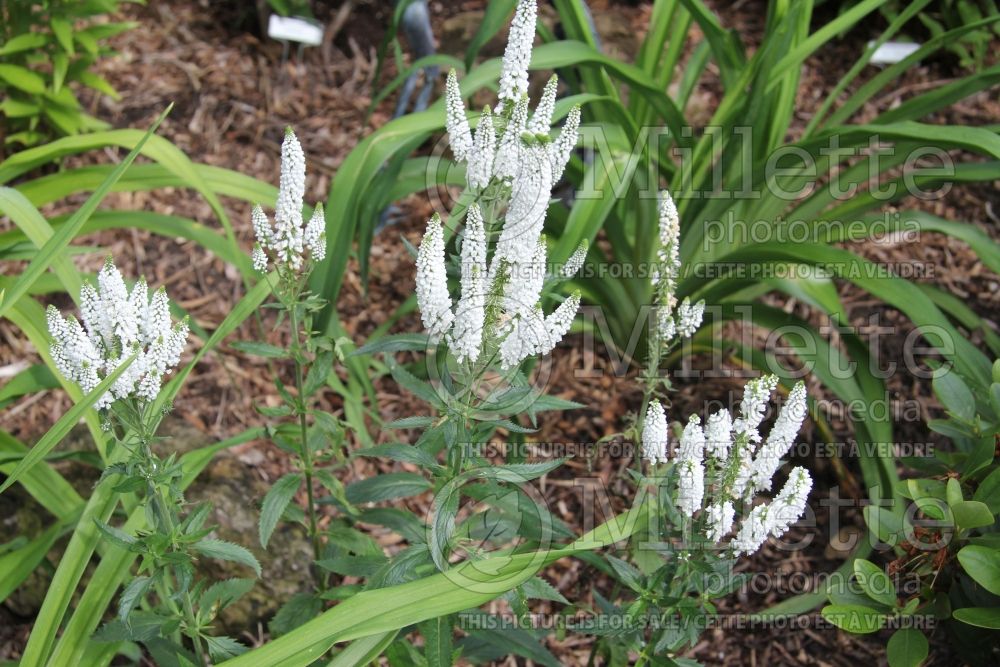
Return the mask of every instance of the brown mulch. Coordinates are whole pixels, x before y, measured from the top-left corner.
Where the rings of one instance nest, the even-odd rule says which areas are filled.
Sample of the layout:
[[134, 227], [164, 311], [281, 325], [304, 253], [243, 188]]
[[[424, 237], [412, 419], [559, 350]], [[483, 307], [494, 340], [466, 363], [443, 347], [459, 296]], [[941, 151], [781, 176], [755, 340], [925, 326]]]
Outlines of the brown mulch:
[[[101, 72], [123, 94], [119, 102], [88, 96], [90, 111], [117, 127], [146, 127], [170, 101], [176, 106], [158, 131], [197, 162], [224, 167], [277, 183], [279, 145], [285, 125], [295, 127], [308, 159], [308, 201], [326, 201], [331, 176], [357, 141], [389, 118], [395, 99], [385, 100], [365, 124], [375, 71], [375, 55], [389, 11], [385, 3], [367, 3], [354, 11], [328, 45], [283, 57], [280, 45], [258, 38], [240, 6], [250, 3], [167, 0], [124, 10], [142, 28], [114, 40], [121, 57], [101, 63]], [[146, 275], [151, 284], [164, 284], [197, 325], [211, 330], [221, 322], [245, 290], [236, 270], [192, 243], [129, 230], [98, 233], [86, 241], [115, 255], [124, 273]], [[548, 385], [554, 393], [596, 407], [543, 417], [538, 442], [590, 442], [623, 430], [642, 399], [638, 383], [617, 379], [602, 346], [586, 352], [574, 337], [553, 354]], [[884, 657], [881, 643], [853, 637], [818, 624], [791, 632], [784, 628], [716, 628], [708, 631], [689, 657], [713, 665], [874, 665]], [[253, 405], [278, 403], [268, 366], [223, 346], [202, 361], [175, 402], [174, 415], [219, 440], [264, 422]], [[413, 197], [401, 205], [407, 219], [375, 238], [367, 294], [352, 259], [337, 309], [347, 334], [359, 343], [413, 292], [412, 265], [399, 236], [417, 243], [430, 207], [425, 197]], [[877, 262], [894, 263], [912, 259], [934, 267], [927, 281], [946, 288], [996, 325], [1000, 303], [997, 280], [962, 243], [934, 234], [923, 234], [917, 243], [852, 244], [851, 249]], [[592, 476], [608, 489], [613, 510], [620, 511], [631, 501], [631, 487], [624, 476], [631, 460], [607, 457], [574, 459], [544, 482], [543, 490], [555, 515], [577, 527], [583, 499], [574, 479]], [[802, 74], [799, 128], [880, 26], [872, 24], [870, 34], [851, 34], [809, 61]], [[815, 542], [792, 556], [768, 548], [743, 566], [753, 572], [820, 575], [837, 567], [846, 555], [824, 542], [830, 516], [818, 514]], [[902, 203], [950, 219], [973, 221], [998, 238], [996, 191], [988, 185], [957, 188], [935, 200]], [[110, 195], [103, 206], [182, 215], [218, 229], [218, 220], [198, 194], [183, 189]], [[28, 443], [39, 436], [71, 404], [61, 391], [28, 397], [0, 414], [1, 427]], [[847, 284], [840, 290], [852, 324], [865, 326], [873, 313], [894, 332], [879, 339], [883, 361], [899, 360], [899, 348], [912, 327], [901, 315]], [[651, 6], [592, 2], [610, 52], [632, 53]], [[890, 394], [899, 406], [916, 405], [918, 418], [896, 420], [899, 441], [928, 439], [921, 420], [938, 409], [927, 383], [898, 372], [889, 379]], [[699, 411], [710, 400], [730, 401], [743, 384], [739, 379], [676, 378], [672, 414]], [[954, 63], [945, 57], [913, 69], [890, 93], [863, 108], [856, 119], [864, 121], [933, 82], [958, 76]], [[614, 586], [578, 561], [566, 559], [546, 570], [545, 577], [572, 599], [588, 605], [591, 587], [609, 596]], [[817, 494], [839, 483], [846, 498], [863, 498], [859, 473], [853, 463], [806, 457], [818, 480]], [[964, 100], [931, 120], [974, 125], [1000, 121], [1000, 102], [984, 93]], [[713, 3], [725, 26], [735, 26], [751, 45], [763, 29], [763, 2]], [[460, 47], [467, 13], [481, 10], [482, 2], [431, 3], [436, 33]], [[424, 412], [422, 404], [383, 377], [376, 380], [379, 415], [384, 421]], [[30, 344], [6, 321], [0, 323], [0, 370], [15, 370], [38, 360]], [[758, 611], [790, 595], [774, 591], [734, 595], [719, 604], [723, 616]], [[258, 475], [272, 481], [288, 469], [286, 455], [262, 441], [243, 446], [254, 452]], [[586, 664], [592, 648], [590, 637], [570, 634], [565, 640], [547, 639], [547, 646], [566, 664]], [[249, 250], [252, 239], [247, 205], [225, 199], [225, 210], [242, 245]], [[693, 117], [707, 122], [721, 90], [710, 84], [696, 92]], [[361, 458], [353, 464], [349, 480], [367, 477], [392, 469], [392, 465]], [[864, 529], [858, 511], [843, 514], [838, 540]], [[109, 151], [68, 160], [68, 167], [122, 158]], [[96, 271], [104, 254], [96, 253], [75, 259], [81, 270]], [[251, 320], [233, 338], [259, 339], [261, 326]], [[834, 437], [845, 440], [850, 424], [830, 414]], [[419, 319], [411, 313], [394, 326], [396, 331], [419, 330]], [[320, 407], [341, 414], [341, 399], [328, 391]], [[83, 200], [76, 198], [47, 208], [50, 216], [71, 210]], [[320, 2], [317, 16], [328, 24], [337, 20], [335, 10]], [[778, 304], [802, 317], [810, 314], [804, 305], [786, 299]], [[939, 664], [955, 664], [937, 640], [932, 657]], [[282, 342], [266, 315], [262, 327], [271, 342]], [[818, 443], [821, 434], [806, 430], [802, 439]], [[547, 603], [531, 607], [538, 612], [559, 610]], [[380, 83], [396, 74], [390, 61]]]

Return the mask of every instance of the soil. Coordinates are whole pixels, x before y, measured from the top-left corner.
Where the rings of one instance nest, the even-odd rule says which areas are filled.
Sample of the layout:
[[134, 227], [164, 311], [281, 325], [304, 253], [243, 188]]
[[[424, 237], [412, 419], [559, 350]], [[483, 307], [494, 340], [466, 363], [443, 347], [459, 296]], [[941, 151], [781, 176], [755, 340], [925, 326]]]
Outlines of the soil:
[[[172, 101], [174, 109], [158, 131], [196, 162], [224, 167], [276, 184], [280, 143], [285, 126], [294, 126], [308, 159], [307, 201], [325, 201], [333, 175], [354, 144], [390, 118], [395, 102], [391, 96], [367, 115], [373, 91], [397, 74], [391, 57], [376, 82], [376, 55], [392, 9], [384, 2], [361, 2], [324, 47], [285, 54], [279, 44], [259, 38], [251, 3], [163, 0], [143, 6], [127, 5], [122, 14], [142, 27], [113, 40], [120, 56], [102, 61], [98, 69], [121, 93], [120, 101], [85, 94], [90, 112], [117, 127], [145, 128]], [[103, 251], [74, 258], [80, 270], [97, 271], [105, 254], [111, 252], [126, 275], [144, 274], [152, 285], [164, 285], [197, 326], [210, 330], [219, 324], [245, 290], [236, 270], [193, 243], [131, 230], [99, 232], [86, 240]], [[596, 407], [542, 416], [539, 442], [591, 442], [624, 429], [641, 403], [641, 390], [632, 373], [619, 380], [603, 348], [583, 353], [580, 339], [570, 336], [552, 356], [551, 392]], [[687, 656], [709, 665], [853, 665], [883, 663], [885, 636], [856, 637], [825, 626], [813, 615], [806, 627], [713, 628]], [[278, 403], [267, 365], [224, 346], [201, 362], [174, 403], [174, 418], [209, 439], [222, 439], [264, 422], [253, 405]], [[432, 208], [424, 195], [399, 203], [399, 222], [374, 238], [367, 290], [352, 258], [337, 307], [346, 333], [359, 344], [413, 293], [412, 262], [401, 239], [417, 244]], [[947, 289], [995, 327], [1000, 320], [998, 280], [962, 242], [927, 232], [916, 243], [891, 239], [879, 244], [850, 244], [851, 249], [879, 263], [915, 261], [935, 268], [925, 281]], [[611, 508], [619, 512], [631, 502], [630, 457], [575, 458], [545, 481], [543, 490], [557, 516], [576, 527], [582, 498], [573, 478], [594, 475], [609, 489]], [[807, 61], [800, 86], [798, 130], [883, 24], [877, 18]], [[817, 513], [818, 539], [792, 556], [767, 547], [742, 566], [749, 572], [819, 575], [839, 567], [847, 553], [825, 542], [830, 515]], [[952, 220], [969, 220], [1000, 240], [996, 184], [957, 187], [930, 201], [904, 201], [899, 208], [918, 208]], [[888, 383], [897, 413], [894, 425], [898, 442], [943, 442], [927, 436], [924, 420], [940, 413], [927, 381], [896, 372]], [[651, 10], [650, 4], [601, 1], [591, 2], [608, 53], [634, 56]], [[206, 203], [191, 191], [167, 188], [146, 192], [110, 195], [104, 208], [147, 210], [186, 216], [217, 229], [219, 223]], [[846, 283], [840, 289], [852, 325], [867, 326], [872, 313], [893, 332], [878, 339], [882, 360], [899, 362], [903, 341], [912, 328], [904, 316]], [[63, 392], [53, 391], [24, 398], [0, 414], [0, 426], [25, 442], [34, 442], [70, 404]], [[236, 464], [249, 483], [228, 488], [260, 489], [289, 470], [286, 454], [261, 440], [241, 446], [207, 477], [226, 476]], [[461, 57], [484, 3], [473, 0], [457, 3], [428, 3], [441, 51]], [[944, 56], [913, 69], [889, 92], [862, 108], [854, 119], [863, 122], [929, 84], [961, 75], [956, 59]], [[576, 560], [563, 560], [546, 569], [545, 578], [571, 599], [591, 605], [590, 590], [612, 595], [613, 583]], [[739, 377], [706, 381], [676, 376], [672, 415], [700, 411], [707, 401], [730, 401], [743, 385]], [[865, 496], [855, 463], [806, 454], [802, 457], [817, 478], [817, 494], [836, 486], [845, 498], [859, 500]], [[766, 2], [707, 3], [752, 47], [762, 34]], [[1000, 101], [984, 92], [957, 103], [929, 121], [976, 125], [1000, 122]], [[387, 378], [377, 378], [378, 416], [386, 421], [423, 412], [421, 403]], [[16, 658], [31, 625], [29, 611], [0, 607], [0, 659]], [[1, 321], [0, 371], [16, 370], [38, 361], [33, 348], [9, 322]], [[729, 597], [719, 607], [724, 617], [756, 612], [790, 595], [782, 591], [750, 592]], [[566, 665], [587, 665], [593, 645], [589, 636], [571, 635], [562, 641], [550, 636], [545, 645]], [[248, 205], [226, 198], [224, 207], [244, 248], [253, 245]], [[691, 117], [705, 122], [715, 108], [722, 87], [710, 83], [695, 92]], [[367, 477], [406, 466], [358, 458], [344, 481]], [[842, 513], [836, 539], [846, 541], [865, 527], [855, 507]], [[939, 632], [932, 637], [931, 665], [958, 665]], [[840, 416], [827, 414], [833, 440], [848, 441], [851, 426]], [[316, 2], [317, 18], [329, 26], [337, 22], [337, 7]], [[797, 315], [816, 320], [804, 304], [786, 298], [774, 303]], [[67, 166], [121, 159], [117, 152], [68, 159]], [[392, 331], [419, 331], [419, 318], [412, 313], [397, 320]], [[70, 211], [83, 200], [74, 197], [45, 209], [47, 216]], [[342, 415], [341, 399], [327, 391], [320, 407]], [[249, 323], [233, 339], [258, 339], [257, 324]], [[820, 443], [822, 435], [808, 422], [801, 440]], [[498, 56], [503, 42], [495, 39], [482, 53]], [[560, 609], [549, 602], [531, 606], [539, 614]], [[255, 624], [245, 641], [260, 641], [264, 636]], [[270, 341], [281, 345], [281, 333], [270, 332]], [[510, 657], [494, 664], [525, 664]], [[551, 20], [552, 10], [542, 7], [543, 20]], [[390, 436], [372, 433], [381, 442]]]

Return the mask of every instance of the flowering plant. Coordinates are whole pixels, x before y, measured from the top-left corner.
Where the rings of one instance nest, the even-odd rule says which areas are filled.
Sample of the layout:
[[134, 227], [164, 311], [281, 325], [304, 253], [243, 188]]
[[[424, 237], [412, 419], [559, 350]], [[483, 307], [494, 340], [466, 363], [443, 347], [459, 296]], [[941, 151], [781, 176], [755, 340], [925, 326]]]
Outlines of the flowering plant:
[[[138, 493], [145, 510], [147, 528], [116, 528], [95, 517], [94, 522], [108, 542], [142, 557], [138, 573], [122, 591], [116, 619], [98, 631], [100, 641], [141, 641], [162, 660], [183, 658], [191, 664], [203, 665], [240, 654], [247, 648], [229, 637], [212, 635], [210, 626], [220, 611], [252, 588], [254, 579], [232, 579], [211, 585], [196, 576], [195, 563], [199, 556], [234, 561], [261, 573], [254, 555], [242, 547], [210, 537], [213, 528], [204, 526], [212, 507], [205, 502], [187, 513], [180, 483], [185, 471], [174, 453], [163, 460], [154, 452], [155, 434], [163, 414], [156, 401], [164, 377], [176, 367], [188, 336], [187, 320], [171, 323], [169, 299], [162, 287], [150, 298], [146, 281], [140, 277], [130, 291], [110, 256], [98, 274], [97, 285], [85, 284], [80, 293], [81, 322], [74, 317], [63, 318], [52, 305], [46, 313], [52, 341], [50, 353], [60, 373], [89, 393], [111, 379], [110, 387], [94, 403], [102, 415], [102, 426], [112, 435], [111, 461], [101, 478], [118, 477], [115, 493]], [[185, 637], [194, 651], [192, 655], [183, 641]], [[155, 603], [146, 603], [155, 594]]]
[[[287, 319], [290, 337], [286, 348], [260, 342], [235, 342], [235, 348], [273, 360], [290, 360], [293, 367], [293, 386], [288, 389], [276, 373], [273, 381], [284, 404], [277, 407], [258, 405], [257, 409], [263, 416], [281, 421], [267, 430], [272, 442], [291, 455], [296, 469], [277, 479], [263, 499], [258, 529], [260, 545], [266, 547], [282, 518], [304, 527], [313, 549], [313, 562], [310, 568], [314, 583], [312, 591], [305, 591], [287, 600], [269, 627], [274, 634], [281, 634], [310, 619], [323, 608], [323, 597], [330, 585], [331, 571], [321, 565], [338, 556], [339, 545], [325, 540], [327, 532], [321, 526], [320, 504], [334, 505], [348, 515], [356, 513], [335, 473], [343, 464], [343, 424], [335, 417], [312, 406], [326, 385], [340, 351], [336, 342], [314, 330], [313, 317], [327, 302], [307, 289], [310, 272], [326, 255], [325, 221], [322, 205], [317, 205], [307, 221], [303, 213], [306, 184], [306, 159], [298, 139], [292, 129], [287, 127], [282, 145], [278, 194], [273, 225], [258, 204], [251, 213], [256, 240], [251, 256], [254, 267], [260, 274], [273, 266], [273, 271], [263, 276], [277, 301], [273, 306], [279, 310], [278, 327]], [[304, 489], [305, 513], [291, 501]], [[362, 533], [344, 528], [358, 537]]]
[[737, 558], [755, 554], [770, 536], [780, 538], [803, 514], [813, 481], [805, 468], [795, 467], [772, 502], [756, 502], [757, 492], [769, 492], [782, 459], [791, 448], [806, 414], [806, 390], [802, 381], [793, 387], [766, 439], [759, 433], [769, 399], [779, 380], [772, 374], [748, 381], [736, 418], [726, 409], [717, 410], [702, 423], [700, 416], [691, 414], [673, 448], [665, 409], [658, 396], [661, 387], [670, 385], [658, 372], [660, 356], [700, 328], [705, 306], [703, 301], [693, 304], [686, 299], [677, 308], [674, 292], [681, 267], [676, 253], [679, 246], [679, 220], [670, 194], [661, 194], [659, 267], [652, 277], [656, 298], [647, 369], [647, 392], [641, 428], [641, 459], [648, 464], [648, 477], [636, 476], [640, 483], [660, 489], [660, 508], [667, 521], [657, 537], [663, 540], [652, 552], [638, 553], [639, 568], [613, 556], [607, 557], [619, 579], [640, 598], [619, 612], [629, 630], [609, 640], [640, 653], [639, 665], [656, 655], [674, 653], [695, 642], [704, 626], [703, 618], [714, 613], [713, 599], [727, 595], [738, 581], [731, 572]]

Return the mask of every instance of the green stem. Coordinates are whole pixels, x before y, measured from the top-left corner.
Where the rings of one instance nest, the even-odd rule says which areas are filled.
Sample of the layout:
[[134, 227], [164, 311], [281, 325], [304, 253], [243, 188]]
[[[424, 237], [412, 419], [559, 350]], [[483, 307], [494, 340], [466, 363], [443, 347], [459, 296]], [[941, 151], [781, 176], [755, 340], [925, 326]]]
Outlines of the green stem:
[[[159, 529], [173, 540], [173, 534], [176, 526], [175, 513], [164, 499], [162, 490], [158, 484], [150, 483], [149, 490], [154, 506], [154, 513], [160, 523]], [[189, 590], [185, 590], [182, 598], [183, 614], [196, 655], [201, 666], [209, 665], [200, 635], [191, 597]], [[142, 434], [141, 450], [143, 455], [149, 463], [156, 463], [151, 451], [146, 434]], [[167, 588], [172, 588], [169, 576], [164, 576], [164, 581]], [[168, 594], [167, 601], [171, 598]]]
[[301, 437], [301, 464], [304, 472], [307, 496], [307, 510], [309, 525], [309, 535], [312, 545], [314, 557], [314, 562], [311, 568], [317, 590], [321, 591], [325, 586], [324, 578], [320, 573], [315, 563], [321, 559], [321, 545], [313, 487], [313, 462], [308, 440], [308, 429], [306, 416], [302, 357], [299, 327], [297, 311], [297, 304], [293, 302], [290, 308], [290, 319], [293, 332], [293, 356], [295, 364], [295, 379], [299, 405], [297, 407]]

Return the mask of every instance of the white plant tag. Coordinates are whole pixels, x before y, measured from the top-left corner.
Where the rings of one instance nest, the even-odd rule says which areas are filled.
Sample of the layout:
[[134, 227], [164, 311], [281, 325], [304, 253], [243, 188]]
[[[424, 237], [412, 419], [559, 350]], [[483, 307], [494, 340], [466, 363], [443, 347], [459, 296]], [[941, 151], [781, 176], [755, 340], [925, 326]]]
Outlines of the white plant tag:
[[277, 40], [291, 41], [312, 46], [321, 45], [323, 33], [322, 27], [308, 19], [297, 17], [283, 17], [276, 14], [271, 14], [268, 26], [268, 36]]
[[[873, 54], [869, 63], [879, 65], [896, 64], [904, 59], [919, 49], [921, 45], [917, 43], [905, 42], [886, 42], [878, 47]], [[870, 47], [874, 42], [869, 42]]]

